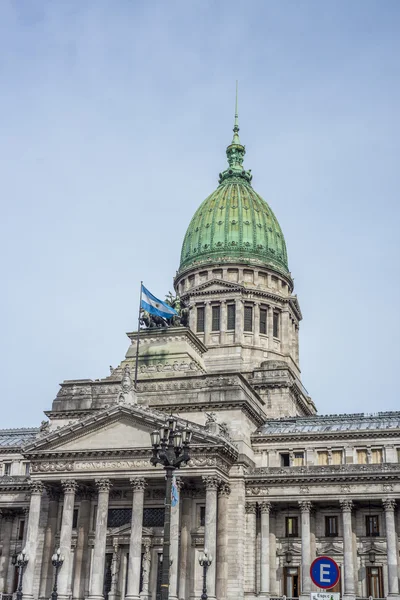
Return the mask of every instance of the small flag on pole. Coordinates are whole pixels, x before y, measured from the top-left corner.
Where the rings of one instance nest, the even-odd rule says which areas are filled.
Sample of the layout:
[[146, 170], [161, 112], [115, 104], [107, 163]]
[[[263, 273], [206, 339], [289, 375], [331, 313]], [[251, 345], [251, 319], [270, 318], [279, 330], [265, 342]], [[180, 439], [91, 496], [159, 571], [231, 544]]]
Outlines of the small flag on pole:
[[179, 493], [177, 485], [176, 478], [175, 474], [174, 474], [172, 479], [171, 498], [171, 507], [173, 508], [177, 506], [179, 499]]
[[176, 310], [166, 303], [157, 298], [142, 285], [141, 308], [149, 313], [155, 315], [162, 317], [166, 319], [170, 319], [178, 314]]

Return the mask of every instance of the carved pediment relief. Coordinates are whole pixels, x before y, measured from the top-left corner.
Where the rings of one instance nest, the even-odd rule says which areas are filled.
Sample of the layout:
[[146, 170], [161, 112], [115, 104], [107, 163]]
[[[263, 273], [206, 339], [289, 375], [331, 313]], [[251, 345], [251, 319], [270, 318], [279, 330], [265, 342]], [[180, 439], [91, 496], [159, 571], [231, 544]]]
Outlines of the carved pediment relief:
[[330, 541], [328, 542], [322, 542], [318, 545], [316, 554], [321, 556], [342, 555], [343, 553], [343, 541], [336, 541], [334, 542]]

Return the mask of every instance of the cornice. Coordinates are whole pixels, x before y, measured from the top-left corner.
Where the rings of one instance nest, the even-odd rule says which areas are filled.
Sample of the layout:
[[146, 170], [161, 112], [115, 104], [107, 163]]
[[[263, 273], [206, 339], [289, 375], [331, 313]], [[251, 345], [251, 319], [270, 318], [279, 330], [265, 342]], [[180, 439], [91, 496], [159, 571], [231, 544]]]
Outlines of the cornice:
[[0, 492], [4, 492], [4, 493], [12, 491], [24, 491], [28, 492], [30, 489], [29, 484], [30, 480], [29, 477], [23, 476], [4, 476], [0, 478]]
[[279, 443], [298, 442], [318, 441], [322, 438], [325, 440], [374, 439], [385, 438], [385, 439], [393, 437], [400, 438], [400, 429], [386, 430], [370, 430], [355, 431], [357, 430], [329, 432], [323, 431], [316, 432], [280, 433], [273, 433], [263, 434], [255, 433], [251, 435], [251, 444], [255, 446], [258, 445], [267, 445]]

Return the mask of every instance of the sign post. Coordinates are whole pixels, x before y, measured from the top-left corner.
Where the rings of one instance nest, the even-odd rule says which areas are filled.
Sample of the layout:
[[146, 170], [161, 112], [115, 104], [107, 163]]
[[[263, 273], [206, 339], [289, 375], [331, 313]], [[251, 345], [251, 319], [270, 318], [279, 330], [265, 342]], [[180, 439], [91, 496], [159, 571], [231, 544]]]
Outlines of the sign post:
[[[310, 575], [313, 582], [317, 587], [324, 589], [331, 589], [338, 583], [340, 576], [340, 570], [338, 565], [332, 558], [325, 556], [320, 556], [312, 562], [310, 569]], [[320, 592], [311, 594], [311, 600], [339, 600], [341, 594], [335, 593]]]

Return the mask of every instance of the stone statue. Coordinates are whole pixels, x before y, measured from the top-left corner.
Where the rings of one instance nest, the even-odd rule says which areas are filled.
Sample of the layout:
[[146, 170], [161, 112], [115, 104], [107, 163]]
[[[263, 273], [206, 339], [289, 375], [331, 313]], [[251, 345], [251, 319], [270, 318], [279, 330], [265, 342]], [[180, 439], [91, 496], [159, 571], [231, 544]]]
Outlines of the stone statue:
[[150, 314], [146, 311], [141, 311], [140, 323], [141, 327], [148, 328], [153, 328], [157, 327], [160, 328], [182, 326], [188, 326], [189, 322], [189, 309], [183, 305], [178, 295], [175, 297], [170, 291], [166, 297], [166, 303], [177, 311], [178, 315], [174, 315], [171, 319], [165, 319], [157, 315]]

